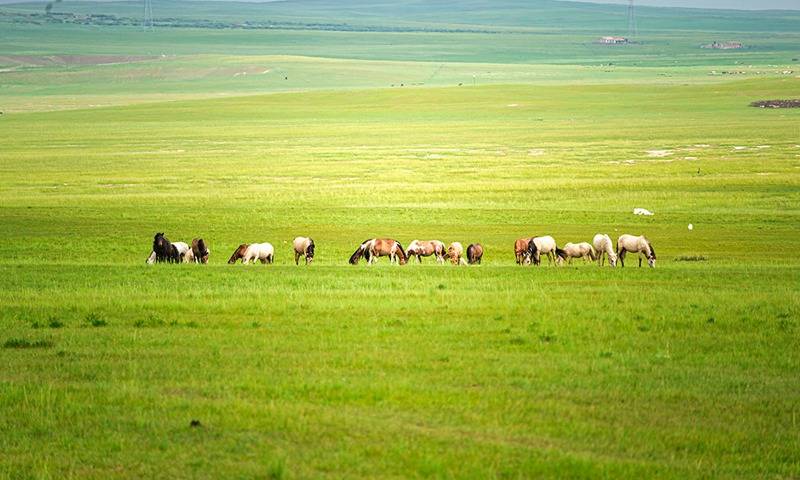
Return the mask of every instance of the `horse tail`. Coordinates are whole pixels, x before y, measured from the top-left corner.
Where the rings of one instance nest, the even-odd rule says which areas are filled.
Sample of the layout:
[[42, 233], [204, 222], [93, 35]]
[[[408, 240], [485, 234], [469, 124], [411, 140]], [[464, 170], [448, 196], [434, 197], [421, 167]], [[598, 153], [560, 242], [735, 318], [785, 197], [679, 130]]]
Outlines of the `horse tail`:
[[366, 248], [366, 244], [372, 239], [368, 239], [361, 243], [354, 253], [350, 256], [349, 263], [356, 266], [361, 257], [366, 256], [366, 260], [369, 261], [370, 257], [369, 253]]
[[597, 253], [593, 246], [590, 245], [590, 258], [592, 261], [597, 260]]

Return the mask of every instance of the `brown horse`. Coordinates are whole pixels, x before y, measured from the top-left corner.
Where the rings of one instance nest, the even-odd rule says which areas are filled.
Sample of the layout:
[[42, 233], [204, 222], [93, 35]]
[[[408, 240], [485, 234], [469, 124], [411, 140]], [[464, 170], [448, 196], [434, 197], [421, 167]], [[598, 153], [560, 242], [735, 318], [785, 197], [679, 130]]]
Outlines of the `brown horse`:
[[469, 264], [481, 264], [483, 254], [484, 250], [481, 244], [477, 243], [478, 244], [470, 244], [467, 249], [467, 260]]
[[228, 264], [234, 264], [238, 260], [243, 258], [247, 249], [249, 246], [249, 244], [240, 244], [236, 249], [228, 261]]
[[516, 263], [521, 265], [526, 264], [530, 262], [529, 249], [529, 245], [531, 238], [530, 237], [526, 238], [521, 238], [516, 240], [514, 249], [515, 251]]
[[408, 258], [416, 257], [421, 264], [421, 257], [426, 257], [434, 255], [438, 263], [445, 263], [446, 248], [443, 242], [436, 240], [425, 241], [413, 240], [408, 246], [406, 250]]
[[368, 264], [375, 263], [380, 256], [388, 256], [391, 263], [397, 262], [401, 265], [407, 264], [407, 256], [402, 246], [398, 241], [391, 239], [381, 239], [375, 238], [364, 241], [350, 257], [349, 263], [355, 265], [362, 256], [366, 257]]
[[310, 264], [313, 260], [315, 252], [315, 244], [312, 238], [306, 237], [296, 237], [293, 242], [293, 246], [295, 254], [295, 261], [297, 266], [299, 263], [299, 258], [303, 256], [305, 257], [305, 264]]
[[210, 252], [202, 238], [193, 238], [191, 246], [191, 251], [193, 255], [194, 262], [203, 264], [207, 264]]

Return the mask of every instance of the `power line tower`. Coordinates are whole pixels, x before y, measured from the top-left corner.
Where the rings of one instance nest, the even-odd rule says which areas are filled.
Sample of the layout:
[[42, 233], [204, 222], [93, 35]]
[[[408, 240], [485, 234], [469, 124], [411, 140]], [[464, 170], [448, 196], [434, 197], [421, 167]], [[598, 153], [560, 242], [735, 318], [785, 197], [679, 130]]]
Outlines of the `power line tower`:
[[153, 27], [152, 0], [144, 0], [143, 24], [142, 25], [145, 30], [154, 28]]
[[636, 37], [637, 33], [637, 29], [635, 13], [634, 0], [629, 0], [628, 9], [628, 37], [632, 39], [632, 38]]

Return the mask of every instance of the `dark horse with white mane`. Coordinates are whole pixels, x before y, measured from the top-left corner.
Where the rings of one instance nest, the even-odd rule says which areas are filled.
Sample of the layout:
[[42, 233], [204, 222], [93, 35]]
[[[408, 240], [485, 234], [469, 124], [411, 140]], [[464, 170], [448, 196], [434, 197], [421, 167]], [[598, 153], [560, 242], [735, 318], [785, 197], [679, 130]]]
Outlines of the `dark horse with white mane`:
[[159, 232], [154, 237], [152, 250], [155, 254], [155, 261], [157, 262], [180, 263], [180, 257], [178, 249], [165, 237], [163, 232]]
[[357, 265], [361, 257], [365, 257], [367, 261], [368, 265], [376, 262], [378, 257], [383, 256], [388, 256], [391, 263], [397, 262], [401, 265], [406, 265], [408, 257], [402, 246], [398, 241], [391, 239], [385, 239], [373, 238], [363, 242], [350, 257], [349, 264]]

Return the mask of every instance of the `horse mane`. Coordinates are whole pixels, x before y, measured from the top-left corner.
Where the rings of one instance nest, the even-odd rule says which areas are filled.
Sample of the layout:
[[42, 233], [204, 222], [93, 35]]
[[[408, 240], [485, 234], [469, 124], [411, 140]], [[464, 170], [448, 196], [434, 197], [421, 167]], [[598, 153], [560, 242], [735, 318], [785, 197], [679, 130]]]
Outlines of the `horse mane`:
[[555, 251], [556, 255], [561, 258], [564, 259], [566, 259], [566, 252], [562, 249], [556, 246]]
[[656, 259], [656, 253], [651, 243], [648, 240], [648, 246], [650, 249], [651, 255], [653, 259]]
[[240, 252], [248, 247], [248, 244], [240, 244], [235, 250], [232, 255], [228, 261], [229, 265], [235, 263], [238, 259], [243, 257], [243, 251], [241, 255]]
[[408, 260], [408, 258], [402, 246], [399, 241], [394, 240], [396, 245], [399, 250], [402, 257], [403, 262], [407, 262]]
[[528, 252], [531, 256], [535, 255], [538, 249], [538, 248], [535, 243], [534, 240], [535, 237], [531, 237], [529, 240], [528, 247]]

